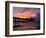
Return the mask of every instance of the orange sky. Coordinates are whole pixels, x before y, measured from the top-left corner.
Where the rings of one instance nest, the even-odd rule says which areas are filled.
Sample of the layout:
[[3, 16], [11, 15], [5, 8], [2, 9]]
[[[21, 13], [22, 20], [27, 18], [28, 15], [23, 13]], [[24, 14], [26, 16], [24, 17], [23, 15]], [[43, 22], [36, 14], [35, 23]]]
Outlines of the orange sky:
[[14, 15], [14, 17], [24, 18], [28, 18], [36, 16], [36, 12], [35, 14], [32, 10], [28, 9], [29, 10], [18, 10], [14, 11], [16, 12]]
[[18, 10], [14, 12], [16, 12], [14, 16], [14, 17], [25, 18], [35, 17], [36, 16], [36, 12], [35, 14], [32, 10], [28, 9], [29, 10]]

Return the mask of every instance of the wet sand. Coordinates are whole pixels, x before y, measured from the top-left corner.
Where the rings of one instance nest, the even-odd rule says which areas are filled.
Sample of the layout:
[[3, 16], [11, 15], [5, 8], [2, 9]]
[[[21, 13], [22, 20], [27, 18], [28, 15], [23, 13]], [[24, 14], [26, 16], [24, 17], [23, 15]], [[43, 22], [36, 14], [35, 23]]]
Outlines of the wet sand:
[[13, 28], [14, 32], [16, 30], [35, 30], [36, 29], [35, 24], [36, 23], [18, 23], [14, 24], [15, 26]]
[[36, 30], [40, 29], [40, 20], [38, 18], [38, 20], [33, 18], [27, 19], [17, 18], [13, 18], [13, 31], [18, 30]]

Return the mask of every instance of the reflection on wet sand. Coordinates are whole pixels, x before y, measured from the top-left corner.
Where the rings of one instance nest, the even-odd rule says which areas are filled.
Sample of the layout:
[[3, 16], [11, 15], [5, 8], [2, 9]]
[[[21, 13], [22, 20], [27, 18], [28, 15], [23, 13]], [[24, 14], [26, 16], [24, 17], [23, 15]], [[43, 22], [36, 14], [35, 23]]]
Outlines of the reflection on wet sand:
[[13, 29], [14, 30], [36, 30], [38, 26], [35, 19], [33, 18], [28, 19], [26, 18], [27, 19], [19, 18], [14, 17], [13, 20], [14, 18], [13, 22], [13, 26], [14, 24]]

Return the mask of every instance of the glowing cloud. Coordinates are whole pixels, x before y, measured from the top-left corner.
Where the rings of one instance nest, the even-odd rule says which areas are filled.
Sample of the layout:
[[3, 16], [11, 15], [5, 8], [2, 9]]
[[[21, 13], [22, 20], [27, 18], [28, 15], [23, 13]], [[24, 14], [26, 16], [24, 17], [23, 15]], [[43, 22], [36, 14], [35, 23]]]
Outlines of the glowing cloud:
[[15, 11], [14, 17], [22, 18], [26, 18], [35, 17], [36, 15], [36, 13], [33, 13], [33, 11], [29, 9], [27, 10], [19, 10]]

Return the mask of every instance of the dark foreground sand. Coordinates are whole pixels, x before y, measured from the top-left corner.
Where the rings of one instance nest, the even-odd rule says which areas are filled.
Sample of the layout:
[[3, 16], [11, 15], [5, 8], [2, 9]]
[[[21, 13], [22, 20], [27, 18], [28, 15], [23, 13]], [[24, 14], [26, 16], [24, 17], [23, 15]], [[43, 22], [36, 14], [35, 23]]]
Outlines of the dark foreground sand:
[[20, 23], [18, 24], [19, 23], [15, 24], [15, 26], [13, 28], [14, 32], [16, 30], [35, 30], [36, 28], [35, 23]]

